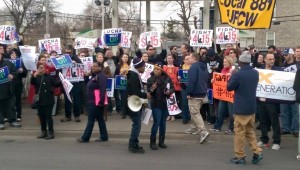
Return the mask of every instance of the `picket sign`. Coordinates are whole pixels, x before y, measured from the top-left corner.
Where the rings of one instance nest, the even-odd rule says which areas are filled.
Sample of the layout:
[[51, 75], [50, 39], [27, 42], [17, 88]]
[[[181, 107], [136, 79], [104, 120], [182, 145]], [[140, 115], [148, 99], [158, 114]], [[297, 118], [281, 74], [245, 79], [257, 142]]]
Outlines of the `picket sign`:
[[73, 48], [77, 49], [86, 48], [90, 49], [94, 49], [94, 43], [96, 42], [97, 38], [89, 38], [77, 37], [75, 40], [75, 47]]
[[0, 84], [2, 84], [8, 82], [9, 80], [8, 75], [9, 77], [9, 71], [7, 66], [0, 68]]
[[85, 70], [83, 71], [87, 72], [92, 70], [91, 69], [93, 64], [93, 57], [83, 57], [85, 58], [80, 58], [80, 59], [85, 66], [84, 68]]
[[63, 55], [57, 58], [51, 58], [51, 61], [56, 69], [56, 70], [61, 69], [67, 67], [71, 67], [73, 63], [72, 64], [72, 60], [70, 56], [71, 55], [65, 54], [67, 55]]
[[202, 47], [210, 47], [212, 46], [213, 34], [213, 30], [201, 29], [192, 29], [190, 35], [191, 35], [191, 39], [190, 44], [191, 46]]
[[23, 61], [23, 63], [25, 67], [27, 70], [31, 70], [33, 71], [37, 70], [36, 65], [36, 63], [37, 55], [35, 54], [36, 48], [35, 46], [19, 46], [19, 48], [21, 52], [21, 58]]
[[105, 29], [104, 32], [104, 41], [107, 46], [116, 46], [120, 44], [121, 43], [122, 33], [123, 29], [121, 28], [111, 28], [109, 29]]
[[73, 86], [68, 80], [64, 78], [63, 74], [59, 72], [59, 77], [63, 85], [63, 87], [66, 93], [67, 97], [68, 98], [71, 103], [72, 101], [70, 94], [71, 89], [72, 91]]
[[63, 53], [61, 51], [61, 43], [60, 38], [51, 38], [53, 39], [48, 39], [38, 40], [39, 47], [40, 51], [40, 53], [44, 51], [48, 51], [46, 52], [49, 53], [52, 51], [56, 51], [59, 54]]
[[22, 67], [22, 59], [21, 58], [18, 58], [14, 59], [9, 59], [9, 60], [13, 65], [14, 63], [15, 68], [18, 69]]
[[140, 35], [139, 42], [139, 49], [146, 49], [147, 45], [152, 45], [154, 47], [161, 47], [161, 36], [160, 32], [156, 31], [151, 31], [149, 32], [144, 32]]
[[175, 93], [172, 93], [172, 95], [170, 95], [170, 97], [166, 99], [167, 101], [167, 106], [169, 114], [169, 115], [173, 116], [174, 115], [180, 114], [182, 112], [179, 107], [177, 103]]
[[84, 64], [78, 63], [73, 63], [71, 67], [67, 67], [62, 69], [62, 73], [65, 78], [69, 81], [71, 82], [75, 82], [84, 81], [84, 71], [86, 66]]
[[239, 35], [239, 31], [237, 29], [230, 27], [216, 27], [216, 36], [217, 36], [216, 40], [216, 44], [225, 44], [232, 43], [230, 44], [236, 43], [237, 39]]
[[145, 69], [144, 73], [141, 74], [141, 79], [143, 83], [147, 83], [148, 78], [152, 77], [151, 76], [151, 73], [154, 69], [154, 65], [146, 63], [145, 64]]
[[132, 32], [126, 31], [122, 31], [121, 46], [121, 47], [126, 48], [130, 48], [131, 46], [131, 42]]
[[0, 44], [13, 44], [19, 42], [20, 40], [19, 36], [16, 31], [16, 27], [15, 26], [7, 25], [0, 25]]
[[106, 85], [107, 96], [110, 97], [114, 97], [114, 79], [112, 78], [107, 78]]

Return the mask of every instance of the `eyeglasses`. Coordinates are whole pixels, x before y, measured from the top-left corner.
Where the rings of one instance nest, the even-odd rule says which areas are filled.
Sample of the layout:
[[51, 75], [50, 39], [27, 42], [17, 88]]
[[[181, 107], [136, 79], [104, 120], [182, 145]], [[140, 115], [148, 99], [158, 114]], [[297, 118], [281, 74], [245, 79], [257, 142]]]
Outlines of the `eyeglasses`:
[[155, 50], [153, 49], [147, 49], [150, 50]]

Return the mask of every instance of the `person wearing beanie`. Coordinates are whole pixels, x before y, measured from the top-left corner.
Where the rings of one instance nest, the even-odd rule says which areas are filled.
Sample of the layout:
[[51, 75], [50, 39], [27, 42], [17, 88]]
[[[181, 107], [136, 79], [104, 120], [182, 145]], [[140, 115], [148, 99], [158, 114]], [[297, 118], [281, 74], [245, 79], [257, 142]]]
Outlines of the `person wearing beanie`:
[[245, 51], [239, 58], [239, 65], [241, 68], [238, 72], [233, 71], [227, 85], [227, 91], [234, 91], [234, 101], [233, 105], [234, 121], [234, 130], [235, 134], [234, 139], [234, 145], [235, 157], [230, 160], [232, 164], [240, 164], [245, 165], [246, 163], [245, 156], [246, 158], [245, 147], [245, 139], [247, 140], [254, 154], [253, 156], [252, 163], [256, 164], [263, 159], [262, 150], [257, 144], [256, 135], [254, 129], [255, 118], [256, 106], [256, 90], [259, 78], [258, 71], [254, 69], [250, 66], [251, 60], [251, 55], [249, 51]]
[[[140, 73], [143, 73], [145, 70], [145, 63], [141, 58], [135, 57], [132, 63], [133, 67], [130, 68], [126, 76], [127, 76], [126, 96], [130, 96], [135, 95], [143, 99], [150, 99], [151, 95], [150, 94], [145, 92], [143, 88], [142, 79], [141, 81]], [[129, 141], [129, 148], [128, 148], [131, 153], [143, 153], [145, 152], [143, 148], [144, 147], [139, 146], [139, 136], [141, 128], [141, 111], [142, 109], [136, 112], [132, 111], [128, 106], [128, 99], [127, 99], [123, 102], [126, 102], [126, 106], [125, 110], [127, 115], [130, 116], [131, 119], [133, 123], [132, 126], [131, 133]]]

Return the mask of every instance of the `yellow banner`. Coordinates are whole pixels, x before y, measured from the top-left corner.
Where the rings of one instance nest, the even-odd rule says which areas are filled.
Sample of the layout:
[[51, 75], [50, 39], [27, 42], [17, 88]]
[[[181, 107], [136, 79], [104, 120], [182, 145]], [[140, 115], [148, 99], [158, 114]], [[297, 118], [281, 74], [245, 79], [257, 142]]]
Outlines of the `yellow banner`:
[[270, 28], [274, 9], [276, 1], [277, 0], [218, 0], [218, 4], [221, 18], [221, 23], [225, 24], [229, 24], [231, 27], [239, 29], [261, 29]]

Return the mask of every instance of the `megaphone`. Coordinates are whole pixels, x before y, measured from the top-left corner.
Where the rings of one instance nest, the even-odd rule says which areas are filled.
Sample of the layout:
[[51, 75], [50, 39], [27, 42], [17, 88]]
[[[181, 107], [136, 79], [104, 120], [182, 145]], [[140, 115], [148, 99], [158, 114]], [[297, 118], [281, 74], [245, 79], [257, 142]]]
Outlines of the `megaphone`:
[[128, 106], [131, 111], [136, 112], [140, 110], [143, 104], [148, 102], [148, 99], [142, 99], [135, 95], [130, 96], [128, 99], [128, 103], [127, 101]]

